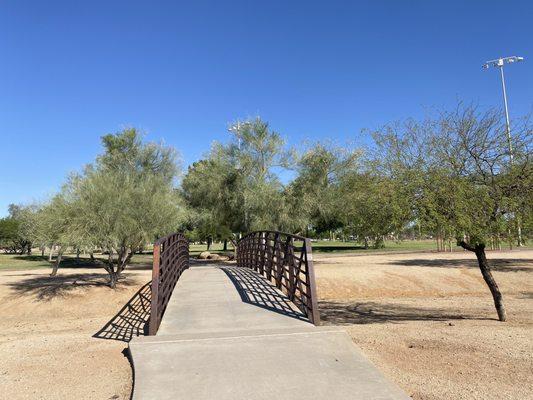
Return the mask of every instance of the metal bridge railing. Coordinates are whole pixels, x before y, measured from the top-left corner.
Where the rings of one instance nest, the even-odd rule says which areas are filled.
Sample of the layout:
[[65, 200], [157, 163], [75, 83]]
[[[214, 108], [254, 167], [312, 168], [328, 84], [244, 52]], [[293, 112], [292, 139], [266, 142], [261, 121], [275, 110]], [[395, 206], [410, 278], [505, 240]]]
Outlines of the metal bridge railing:
[[237, 267], [251, 268], [262, 275], [288, 296], [291, 301], [306, 315], [310, 322], [316, 325], [320, 325], [320, 320], [318, 308], [311, 244], [308, 238], [275, 231], [257, 231], [244, 236], [237, 244]]
[[151, 296], [151, 307], [148, 334], [155, 335], [157, 331], [173, 290], [180, 276], [189, 266], [189, 242], [182, 233], [174, 233], [156, 241], [154, 245], [153, 256], [152, 285]]

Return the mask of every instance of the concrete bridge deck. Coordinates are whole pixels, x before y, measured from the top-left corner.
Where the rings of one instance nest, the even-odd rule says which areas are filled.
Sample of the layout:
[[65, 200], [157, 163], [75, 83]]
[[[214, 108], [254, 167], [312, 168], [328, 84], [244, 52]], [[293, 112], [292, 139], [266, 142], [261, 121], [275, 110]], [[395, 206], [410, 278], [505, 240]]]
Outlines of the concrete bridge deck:
[[410, 398], [385, 378], [361, 353], [343, 330], [329, 327], [316, 327], [308, 322], [304, 315], [280, 292], [264, 278], [251, 270], [229, 266], [222, 266], [206, 263], [193, 266], [182, 275], [175, 288], [156, 336], [139, 337], [130, 342], [130, 350], [134, 364], [135, 378], [133, 399], [188, 399], [192, 400], [217, 399], [223, 400], [258, 399], [406, 399]]

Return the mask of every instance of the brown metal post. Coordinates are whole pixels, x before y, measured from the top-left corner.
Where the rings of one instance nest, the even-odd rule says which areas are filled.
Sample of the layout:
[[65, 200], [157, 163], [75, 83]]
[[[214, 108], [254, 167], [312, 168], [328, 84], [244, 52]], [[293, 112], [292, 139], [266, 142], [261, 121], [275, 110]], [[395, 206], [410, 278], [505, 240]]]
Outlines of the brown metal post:
[[157, 331], [159, 325], [158, 316], [158, 304], [159, 292], [160, 262], [160, 242], [155, 242], [153, 249], [153, 261], [152, 278], [151, 309], [149, 327], [149, 335], [155, 335]]
[[320, 325], [320, 317], [318, 309], [316, 284], [315, 280], [314, 267], [312, 255], [312, 248], [311, 243], [309, 238], [305, 238], [305, 251], [307, 264], [308, 286], [311, 305], [311, 310], [309, 310], [308, 315], [310, 322], [317, 326]]
[[289, 274], [288, 289], [288, 296], [291, 301], [293, 301], [295, 297], [296, 281], [295, 268], [295, 264], [293, 250], [293, 244], [294, 242], [292, 237], [290, 237], [286, 244], [285, 254], [288, 254], [287, 261]]

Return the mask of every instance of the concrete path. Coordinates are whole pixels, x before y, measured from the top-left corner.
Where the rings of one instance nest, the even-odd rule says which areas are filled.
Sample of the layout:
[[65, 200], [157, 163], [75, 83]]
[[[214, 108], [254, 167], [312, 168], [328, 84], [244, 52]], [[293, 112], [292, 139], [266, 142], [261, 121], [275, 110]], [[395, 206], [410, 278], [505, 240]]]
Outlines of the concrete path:
[[386, 379], [362, 354], [343, 330], [327, 327], [316, 327], [308, 322], [299, 310], [280, 292], [262, 277], [253, 271], [234, 267], [221, 267], [211, 264], [200, 264], [184, 272], [176, 286], [156, 336], [136, 338], [129, 344], [135, 370], [134, 399], [183, 399], [198, 400], [211, 399], [230, 400], [269, 399], [409, 399], [404, 393]]

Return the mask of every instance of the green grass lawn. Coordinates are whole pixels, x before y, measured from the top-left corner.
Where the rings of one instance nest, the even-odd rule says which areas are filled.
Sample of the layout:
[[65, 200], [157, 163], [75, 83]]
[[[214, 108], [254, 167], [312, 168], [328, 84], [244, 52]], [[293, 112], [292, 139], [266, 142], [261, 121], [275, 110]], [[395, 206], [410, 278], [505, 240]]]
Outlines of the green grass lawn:
[[[376, 252], [399, 251], [427, 251], [436, 250], [436, 242], [432, 240], [407, 240], [399, 242], [391, 241], [385, 241], [385, 247], [376, 249], [372, 247], [365, 249], [364, 246], [359, 243], [353, 242], [331, 241], [317, 240], [319, 241], [312, 241], [312, 245], [313, 251], [317, 253], [336, 252], [346, 252], [369, 253]], [[460, 246], [453, 249], [456, 250], [461, 250]]]
[[[366, 249], [358, 243], [353, 242], [331, 241], [318, 240], [312, 242], [313, 253], [357, 253], [361, 254], [381, 252], [419, 252], [432, 251], [436, 250], [436, 243], [432, 240], [406, 240], [401, 242], [387, 241], [384, 248], [378, 249], [371, 248]], [[51, 268], [52, 264], [48, 262], [48, 256], [41, 257], [39, 253], [35, 253], [31, 255], [0, 254], [0, 271], [5, 270], [21, 270], [41, 268]], [[92, 263], [88, 256], [81, 256], [79, 261], [76, 259], [75, 254], [68, 254], [63, 257], [60, 268], [101, 268], [101, 265]], [[142, 254], [135, 254], [132, 259], [131, 264], [139, 266], [144, 265], [150, 265], [152, 262], [152, 255], [150, 251]], [[205, 244], [190, 244], [190, 254], [193, 258], [208, 248]], [[213, 243], [209, 252], [223, 252], [223, 243]], [[95, 254], [95, 258], [103, 260], [107, 256], [100, 254]], [[233, 251], [233, 246], [228, 242], [228, 251]], [[461, 247], [455, 247], [453, 251], [462, 251]], [[531, 249], [531, 243], [527, 243], [526, 249]], [[507, 250], [509, 246], [503, 245], [502, 249]]]
[[[43, 268], [52, 268], [53, 264], [48, 261], [48, 255], [43, 257], [38, 253], [34, 253], [31, 255], [2, 254], [0, 256], [0, 271], [5, 270], [23, 270]], [[81, 255], [79, 261], [74, 254], [67, 254], [63, 256], [60, 266], [60, 268], [102, 268], [102, 265], [91, 262], [89, 256]], [[141, 265], [152, 264], [152, 253], [134, 254], [131, 263], [133, 265]], [[95, 254], [94, 258], [104, 261], [107, 256], [100, 254]]]
[[28, 256], [28, 255], [1, 254], [0, 254], [0, 270], [21, 270], [30, 269], [51, 267], [51, 265], [46, 257], [44, 257], [33, 255]]

